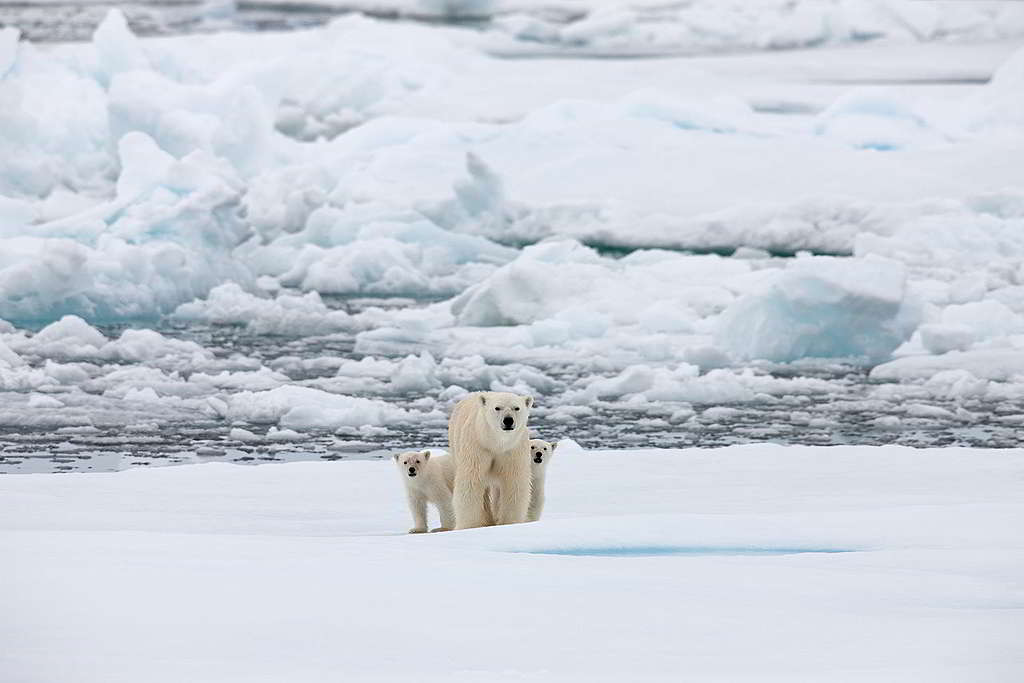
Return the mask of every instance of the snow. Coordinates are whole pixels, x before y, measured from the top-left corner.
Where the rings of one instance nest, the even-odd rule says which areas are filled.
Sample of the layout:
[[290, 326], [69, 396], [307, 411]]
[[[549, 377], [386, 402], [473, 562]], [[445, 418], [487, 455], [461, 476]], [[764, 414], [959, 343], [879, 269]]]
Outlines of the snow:
[[676, 680], [683, 674], [701, 680], [1014, 680], [1024, 673], [1017, 635], [1020, 630], [1024, 452], [959, 449], [739, 447], [713, 450], [584, 451], [565, 440], [549, 476], [545, 518], [534, 524], [409, 537], [404, 497], [390, 461], [303, 463], [247, 468], [215, 464], [85, 475], [0, 477], [0, 536], [9, 553], [0, 586], [2, 665], [13, 680], [170, 681], [192, 678], [311, 681], [334, 677], [380, 680], [474, 680], [507, 677], [541, 680]]

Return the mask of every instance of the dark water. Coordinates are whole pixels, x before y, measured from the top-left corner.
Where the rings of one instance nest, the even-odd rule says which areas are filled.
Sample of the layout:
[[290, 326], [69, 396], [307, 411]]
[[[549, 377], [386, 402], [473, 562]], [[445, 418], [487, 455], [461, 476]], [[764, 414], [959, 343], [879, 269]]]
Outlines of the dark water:
[[[906, 396], [879, 393], [880, 389], [893, 388], [914, 392], [914, 386], [887, 385], [869, 379], [867, 368], [832, 363], [756, 366], [757, 373], [779, 378], [812, 377], [828, 381], [829, 391], [815, 394], [763, 395], [753, 402], [721, 404], [646, 403], [599, 401], [580, 406], [587, 414], [567, 419], [564, 412], [553, 414], [551, 407], [568, 405], [564, 394], [588, 371], [570, 364], [525, 366], [548, 376], [551, 390], [538, 394], [530, 426], [545, 439], [571, 438], [587, 448], [653, 448], [710, 447], [763, 442], [816, 445], [861, 444], [871, 445], [1017, 447], [1024, 443], [1014, 416], [1024, 415], [1024, 405], [1017, 403], [943, 399], [923, 395], [912, 398], [913, 403], [936, 406], [961, 415], [955, 419], [908, 417], [905, 413]], [[127, 431], [117, 403], [109, 403], [100, 393], [91, 398], [86, 386], [77, 406], [90, 414], [92, 425], [77, 427], [0, 428], [0, 473], [96, 471], [208, 461], [254, 464], [289, 461], [381, 458], [400, 450], [447, 446], [444, 417], [430, 416], [381, 429], [303, 432], [301, 441], [246, 443], [229, 438], [232, 427], [246, 428], [262, 436], [269, 424], [231, 424], [198, 412], [154, 418], [157, 428], [138, 433]], [[187, 326], [165, 323], [154, 326], [166, 336], [198, 342], [221, 358], [251, 359], [284, 374], [296, 383], [335, 375], [335, 366], [316, 369], [295, 360], [358, 358], [353, 336], [293, 337], [254, 334], [235, 326]], [[423, 395], [353, 391], [351, 395], [380, 399], [406, 408]], [[110, 338], [116, 337], [125, 325], [99, 327]], [[879, 426], [877, 418], [898, 416], [898, 425]], [[335, 299], [331, 304], [358, 311], [353, 303]]]

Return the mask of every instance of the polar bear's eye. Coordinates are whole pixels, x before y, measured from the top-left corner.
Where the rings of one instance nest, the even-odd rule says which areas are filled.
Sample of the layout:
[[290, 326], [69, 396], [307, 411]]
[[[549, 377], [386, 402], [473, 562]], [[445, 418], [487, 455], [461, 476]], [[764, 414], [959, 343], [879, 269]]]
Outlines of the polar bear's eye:
[[515, 406], [514, 409], [515, 411], [519, 411], [520, 409], [520, 407], [519, 406]]
[[500, 411], [501, 409], [501, 408], [496, 406], [494, 409], [496, 411]]

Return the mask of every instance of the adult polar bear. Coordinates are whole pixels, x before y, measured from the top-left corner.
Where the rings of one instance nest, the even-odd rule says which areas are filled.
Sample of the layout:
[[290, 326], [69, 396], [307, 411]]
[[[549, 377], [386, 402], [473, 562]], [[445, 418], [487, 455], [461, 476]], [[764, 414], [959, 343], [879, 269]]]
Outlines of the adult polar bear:
[[531, 397], [501, 392], [476, 392], [468, 395], [456, 405], [449, 422], [449, 449], [455, 463], [455, 477], [453, 501], [457, 529], [525, 522], [531, 497], [531, 471], [529, 438], [527, 424], [533, 401]]

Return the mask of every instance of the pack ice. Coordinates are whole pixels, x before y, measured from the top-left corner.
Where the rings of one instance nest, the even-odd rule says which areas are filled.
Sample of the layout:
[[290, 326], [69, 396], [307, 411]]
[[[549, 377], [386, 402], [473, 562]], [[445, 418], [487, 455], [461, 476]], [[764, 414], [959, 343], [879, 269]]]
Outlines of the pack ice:
[[[472, 7], [497, 18], [487, 30], [402, 24], [348, 15], [317, 29], [287, 33], [222, 33], [139, 40], [115, 9], [85, 45], [34, 45], [9, 28], [0, 33], [0, 304], [3, 385], [24, 392], [4, 398], [8, 424], [50, 420], [72, 429], [120, 422], [114, 404], [94, 415], [84, 408], [91, 400], [144, 400], [169, 415], [309, 430], [440, 420], [444, 408], [468, 390], [498, 388], [552, 393], [552, 420], [571, 421], [592, 410], [576, 400], [623, 401], [668, 424], [694, 419], [703, 400], [754, 403], [827, 391], [816, 379], [772, 376], [762, 363], [839, 362], [873, 368], [875, 379], [906, 384], [882, 398], [949, 396], [948, 370], [967, 372], [965, 396], [1018, 396], [1024, 283], [1021, 98], [1024, 63], [1016, 4], [767, 3], [757, 13], [734, 3], [700, 3], [659, 11], [579, 5], [551, 34], [535, 6]], [[211, 341], [174, 339], [173, 326], [236, 326], [253, 335], [312, 336], [356, 355], [344, 360], [327, 353], [231, 356]], [[502, 59], [512, 49], [568, 54], [642, 46], [700, 53], [686, 60]], [[918, 89], [847, 83], [878, 78], [880, 59], [889, 74], [958, 80]], [[721, 57], [720, 47], [789, 47], [832, 45], [809, 54], [768, 51]], [[415, 406], [391, 409], [373, 401], [421, 391]], [[58, 411], [43, 396], [82, 408]], [[369, 305], [338, 305], [373, 296]], [[402, 305], [373, 305], [399, 296]]]

